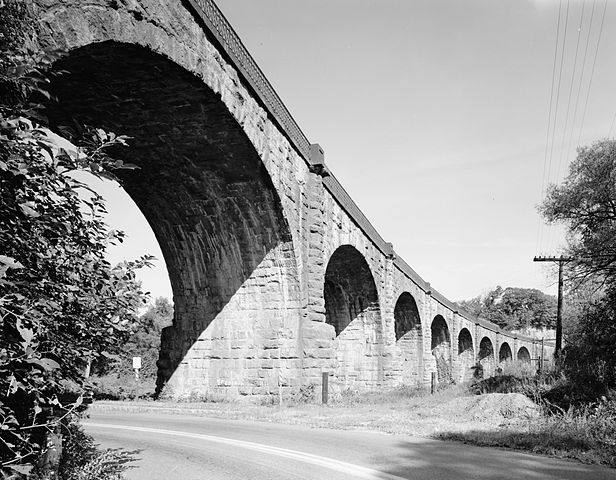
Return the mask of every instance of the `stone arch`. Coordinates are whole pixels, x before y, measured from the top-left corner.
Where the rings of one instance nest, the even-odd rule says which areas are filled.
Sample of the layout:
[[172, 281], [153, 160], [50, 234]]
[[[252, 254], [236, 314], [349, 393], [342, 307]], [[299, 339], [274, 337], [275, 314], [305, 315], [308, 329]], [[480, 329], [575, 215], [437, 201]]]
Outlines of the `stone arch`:
[[373, 275], [365, 258], [356, 248], [350, 245], [342, 245], [335, 250], [328, 261], [325, 274], [323, 294], [324, 298], [326, 323], [332, 326], [335, 334], [334, 346], [337, 361], [335, 375], [346, 387], [358, 382], [364, 385], [374, 384], [382, 380], [383, 375], [382, 362], [382, 340], [381, 315], [378, 294]]
[[527, 348], [523, 346], [519, 348], [517, 356], [517, 359], [522, 362], [527, 363], [531, 363], [531, 357], [529, 352]]
[[512, 351], [510, 346], [507, 342], [503, 342], [500, 347], [499, 352], [499, 363], [507, 362], [508, 361], [512, 361], [513, 359]]
[[451, 342], [449, 328], [444, 318], [440, 315], [436, 315], [433, 320], [431, 326], [431, 351], [436, 363], [438, 382], [449, 382], [453, 380], [451, 350]]
[[466, 328], [462, 328], [458, 336], [458, 346], [457, 353], [458, 355], [457, 362], [459, 366], [459, 373], [458, 378], [462, 381], [470, 379], [472, 375], [471, 367], [474, 365], [474, 352], [473, 339], [470, 331]]
[[483, 377], [486, 378], [492, 376], [495, 366], [495, 356], [494, 347], [492, 342], [489, 337], [485, 336], [480, 341], [478, 357], [478, 362], [481, 366], [483, 370]]
[[[299, 288], [292, 234], [278, 191], [261, 158], [245, 130], [219, 95], [200, 78], [168, 58], [140, 45], [105, 41], [74, 48], [53, 67], [64, 73], [55, 77], [51, 87], [59, 102], [47, 108], [52, 127], [77, 123], [101, 128], [131, 137], [130, 147], [111, 152], [115, 158], [138, 165], [139, 170], [119, 171], [122, 186], [135, 202], [151, 225], [165, 258], [174, 295], [175, 315], [173, 326], [163, 332], [159, 370], [159, 387], [169, 380], [176, 394], [198, 391], [234, 396], [278, 394], [278, 372], [270, 367], [257, 382], [255, 371], [266, 367], [264, 347], [286, 349], [290, 358], [298, 355], [288, 347], [296, 342], [299, 313]], [[277, 334], [288, 330], [288, 346]], [[237, 358], [261, 359], [238, 362]], [[299, 380], [301, 371], [292, 375]]]
[[398, 298], [394, 308], [395, 331], [396, 341], [399, 348], [402, 374], [402, 382], [405, 384], [421, 384], [423, 376], [423, 340], [420, 315], [415, 298], [408, 292], [403, 292]]

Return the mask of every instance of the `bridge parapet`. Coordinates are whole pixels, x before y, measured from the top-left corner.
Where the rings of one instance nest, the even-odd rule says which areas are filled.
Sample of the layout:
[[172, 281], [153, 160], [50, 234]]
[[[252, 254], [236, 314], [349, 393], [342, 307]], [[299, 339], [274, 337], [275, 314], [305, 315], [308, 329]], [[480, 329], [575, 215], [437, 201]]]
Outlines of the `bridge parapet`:
[[244, 78], [254, 93], [307, 163], [311, 164], [311, 156], [310, 143], [274, 89], [220, 9], [213, 0], [185, 0], [204, 23], [226, 55], [230, 58], [234, 66]]

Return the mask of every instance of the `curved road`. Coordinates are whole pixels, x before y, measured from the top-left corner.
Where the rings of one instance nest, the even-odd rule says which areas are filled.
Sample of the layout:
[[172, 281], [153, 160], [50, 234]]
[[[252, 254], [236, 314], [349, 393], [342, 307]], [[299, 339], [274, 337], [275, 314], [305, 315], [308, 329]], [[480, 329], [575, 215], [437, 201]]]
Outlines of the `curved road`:
[[616, 480], [616, 470], [509, 451], [413, 437], [367, 432], [314, 429], [298, 426], [210, 418], [158, 413], [113, 413], [93, 412], [89, 420], [83, 422], [87, 431], [104, 447], [134, 450], [137, 460], [127, 476], [132, 480], [262, 480], [358, 480], [398, 480], [402, 479], [425, 480], [503, 479]]

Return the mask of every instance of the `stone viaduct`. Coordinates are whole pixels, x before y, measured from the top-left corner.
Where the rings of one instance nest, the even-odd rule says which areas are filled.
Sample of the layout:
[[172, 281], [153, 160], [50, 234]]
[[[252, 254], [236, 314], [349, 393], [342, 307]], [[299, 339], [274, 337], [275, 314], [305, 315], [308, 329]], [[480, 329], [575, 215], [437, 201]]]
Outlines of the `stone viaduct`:
[[163, 332], [159, 381], [168, 382], [176, 396], [195, 392], [232, 397], [290, 395], [304, 386], [320, 384], [322, 372], [331, 372], [333, 390], [427, 384], [435, 371], [440, 381], [461, 380], [471, 375], [470, 367], [479, 361], [490, 376], [498, 364], [511, 358], [534, 362], [541, 354], [541, 345], [531, 339], [512, 336], [487, 321], [471, 317], [431, 287], [395, 253], [391, 244], [384, 241], [325, 165], [323, 152], [317, 144], [310, 144], [212, 0], [34, 0], [42, 26], [40, 44], [68, 52], [54, 65], [59, 73], [51, 85], [58, 101], [47, 109], [52, 126], [71, 125], [73, 120], [133, 137], [130, 148], [117, 151], [117, 156], [142, 168], [122, 175], [123, 185], [151, 224], [165, 257], [173, 289], [175, 309], [174, 324]]

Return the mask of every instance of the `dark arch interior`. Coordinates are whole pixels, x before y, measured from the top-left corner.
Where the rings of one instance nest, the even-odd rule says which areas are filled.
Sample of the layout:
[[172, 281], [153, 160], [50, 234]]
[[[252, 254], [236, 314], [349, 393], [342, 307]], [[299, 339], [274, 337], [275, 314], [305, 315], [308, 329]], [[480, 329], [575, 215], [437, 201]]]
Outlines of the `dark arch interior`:
[[431, 327], [431, 350], [436, 362], [436, 365], [438, 381], [448, 383], [453, 381], [453, 375], [451, 361], [451, 350], [450, 352], [451, 343], [449, 330], [446, 321], [441, 315], [437, 315], [432, 322]]
[[421, 331], [421, 323], [418, 309], [415, 300], [411, 294], [407, 292], [403, 292], [400, 296], [397, 301], [394, 309], [395, 329], [396, 340], [400, 340], [404, 335], [413, 330]]
[[499, 361], [502, 362], [509, 360], [512, 360], [512, 352], [510, 347], [508, 343], [504, 342], [501, 346], [499, 352]]
[[431, 348], [434, 354], [434, 350], [440, 347], [447, 346], [447, 351], [450, 344], [450, 337], [449, 330], [447, 324], [445, 320], [441, 315], [437, 315], [434, 319], [431, 326], [431, 331], [432, 337], [431, 344]]
[[362, 313], [368, 310], [378, 310], [379, 306], [376, 286], [370, 269], [365, 259], [358, 250], [349, 245], [344, 245], [335, 250], [326, 267], [324, 290], [325, 310], [327, 323], [334, 326], [337, 336], [341, 333], [350, 323]]
[[483, 337], [480, 343], [479, 353], [478, 357], [480, 361], [485, 359], [494, 358], [494, 350], [493, 345], [491, 341], [488, 337]]
[[118, 172], [124, 187], [152, 226], [166, 261], [174, 295], [175, 315], [173, 328], [164, 333], [159, 373], [168, 378], [201, 333], [218, 314], [271, 251], [281, 251], [289, 266], [293, 261], [290, 232], [277, 194], [259, 156], [241, 127], [218, 96], [199, 79], [166, 58], [139, 46], [108, 41], [76, 49], [55, 64], [56, 71], [66, 71], [54, 79], [51, 88], [59, 100], [47, 108], [52, 128], [80, 124], [94, 126], [132, 137], [130, 147], [114, 150], [112, 156], [138, 165], [141, 169]]
[[468, 329], [464, 328], [460, 331], [458, 338], [458, 354], [460, 355], [466, 352], [472, 353], [473, 349], [473, 342], [472, 337]]
[[518, 351], [518, 360], [526, 363], [530, 363], [531, 361], [530, 353], [526, 347], [521, 347]]

